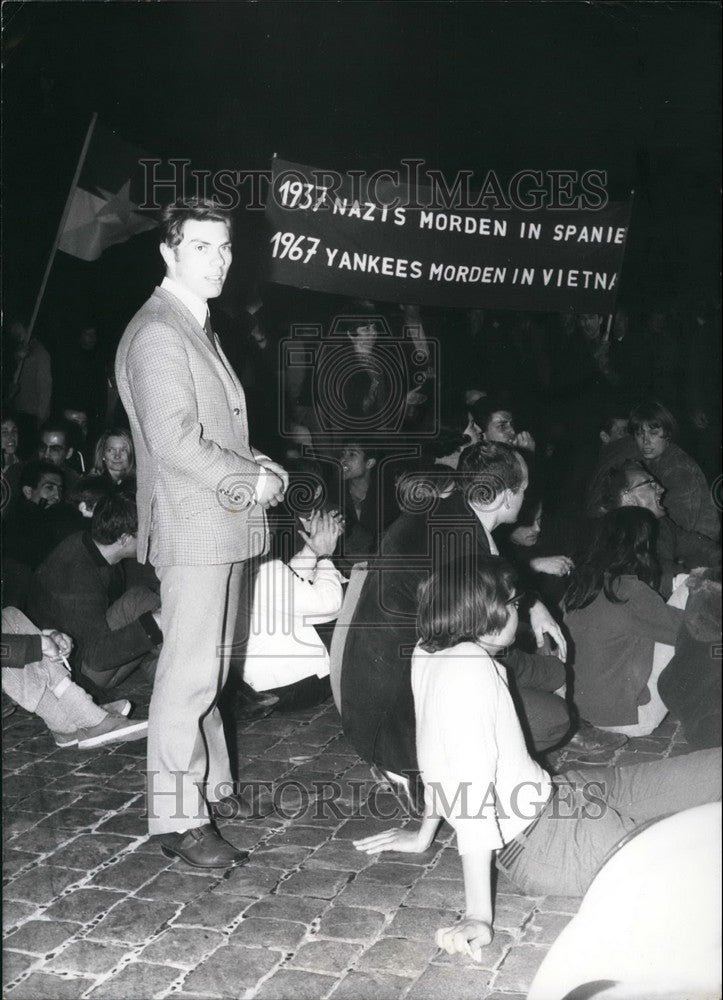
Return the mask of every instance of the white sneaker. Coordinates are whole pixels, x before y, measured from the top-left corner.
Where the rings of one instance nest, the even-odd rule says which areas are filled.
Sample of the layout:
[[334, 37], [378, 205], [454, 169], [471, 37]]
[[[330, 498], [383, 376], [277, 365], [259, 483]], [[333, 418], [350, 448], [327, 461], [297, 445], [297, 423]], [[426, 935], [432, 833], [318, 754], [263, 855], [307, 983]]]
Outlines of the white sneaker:
[[133, 707], [131, 702], [127, 699], [121, 699], [105, 704], [101, 705], [101, 708], [109, 714], [124, 717], [128, 717]]
[[68, 733], [59, 733], [54, 731], [50, 731], [55, 743], [58, 747], [65, 748], [77, 745], [79, 737], [79, 731], [76, 731]]
[[115, 742], [131, 741], [144, 738], [147, 734], [148, 720], [129, 720], [121, 716], [109, 714], [101, 723], [94, 727], [78, 731], [78, 749], [88, 749]]

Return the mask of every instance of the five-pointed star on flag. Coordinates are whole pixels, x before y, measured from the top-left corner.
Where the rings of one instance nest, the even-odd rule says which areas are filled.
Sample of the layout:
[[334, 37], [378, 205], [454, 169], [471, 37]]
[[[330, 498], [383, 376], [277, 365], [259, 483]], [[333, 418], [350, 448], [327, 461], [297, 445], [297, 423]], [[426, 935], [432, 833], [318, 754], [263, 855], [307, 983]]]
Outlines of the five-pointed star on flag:
[[[125, 226], [127, 226], [136, 212], [136, 205], [130, 200], [130, 178], [116, 193], [110, 192], [98, 187], [97, 190], [106, 198], [106, 203], [98, 213], [98, 218], [100, 222], [113, 221], [113, 216]], [[110, 216], [106, 221], [102, 216]]]

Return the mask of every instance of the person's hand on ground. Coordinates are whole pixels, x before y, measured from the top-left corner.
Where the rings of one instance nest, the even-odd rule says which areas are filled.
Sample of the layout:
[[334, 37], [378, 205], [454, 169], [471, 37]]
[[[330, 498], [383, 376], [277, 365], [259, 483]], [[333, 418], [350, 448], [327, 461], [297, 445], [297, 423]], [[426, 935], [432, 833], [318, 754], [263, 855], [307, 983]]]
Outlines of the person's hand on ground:
[[442, 927], [437, 930], [435, 938], [437, 945], [451, 955], [458, 953], [467, 955], [475, 961], [482, 962], [482, 950], [490, 944], [494, 936], [492, 927], [488, 922], [472, 917], [465, 917], [460, 923], [451, 927]]
[[405, 853], [423, 853], [430, 845], [430, 840], [422, 827], [416, 830], [410, 830], [398, 828], [388, 830], [357, 840], [353, 841], [354, 847], [358, 850], [371, 855], [387, 851], [395, 851]]

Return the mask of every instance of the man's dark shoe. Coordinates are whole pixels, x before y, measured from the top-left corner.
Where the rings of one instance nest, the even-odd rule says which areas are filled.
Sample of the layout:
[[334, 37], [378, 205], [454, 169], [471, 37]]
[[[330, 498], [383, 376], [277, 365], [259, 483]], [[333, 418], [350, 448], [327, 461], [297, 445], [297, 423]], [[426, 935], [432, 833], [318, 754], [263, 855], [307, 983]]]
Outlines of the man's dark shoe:
[[247, 682], [242, 682], [239, 691], [236, 713], [237, 718], [241, 720], [251, 720], [263, 718], [271, 714], [274, 710], [279, 700], [278, 696], [267, 692], [256, 692]]
[[252, 786], [215, 802], [209, 802], [208, 805], [211, 816], [215, 821], [239, 819], [259, 819], [274, 812], [275, 808], [272, 795], [265, 787]]
[[611, 755], [628, 742], [628, 737], [622, 734], [602, 730], [581, 719], [578, 730], [565, 747], [579, 755], [583, 754], [587, 757], [603, 758], [607, 755]]
[[202, 826], [193, 828], [182, 833], [170, 833], [162, 835], [161, 849], [164, 856], [180, 859], [195, 868], [230, 868], [245, 864], [249, 857], [247, 852], [238, 850], [222, 838], [210, 823]]

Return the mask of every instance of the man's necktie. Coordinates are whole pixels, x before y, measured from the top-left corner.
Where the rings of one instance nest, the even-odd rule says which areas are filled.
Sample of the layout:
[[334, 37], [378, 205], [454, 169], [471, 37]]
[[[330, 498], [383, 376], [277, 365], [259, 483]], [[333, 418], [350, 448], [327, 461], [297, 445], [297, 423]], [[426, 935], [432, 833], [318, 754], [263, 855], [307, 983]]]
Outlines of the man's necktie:
[[213, 349], [217, 351], [216, 337], [212, 328], [210, 318], [210, 314], [207, 313], [204, 325], [204, 330]]

